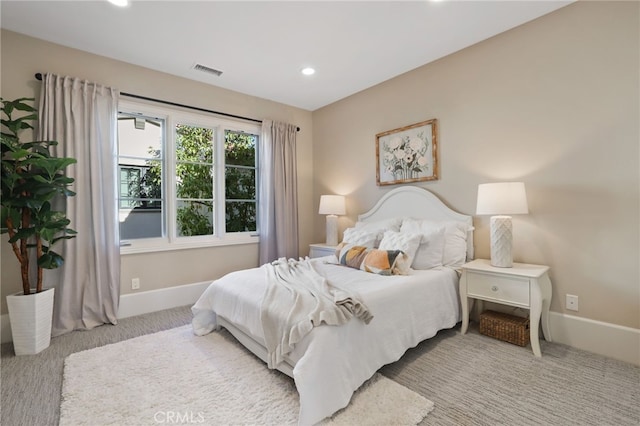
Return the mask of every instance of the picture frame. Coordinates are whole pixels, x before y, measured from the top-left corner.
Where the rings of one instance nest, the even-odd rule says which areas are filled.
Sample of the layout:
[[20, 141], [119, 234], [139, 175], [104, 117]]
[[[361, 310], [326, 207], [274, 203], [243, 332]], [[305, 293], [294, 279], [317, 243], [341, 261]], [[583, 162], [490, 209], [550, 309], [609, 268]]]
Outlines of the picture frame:
[[438, 144], [437, 131], [437, 119], [432, 119], [422, 122], [376, 134], [376, 182], [378, 186], [437, 180], [438, 174], [437, 148]]

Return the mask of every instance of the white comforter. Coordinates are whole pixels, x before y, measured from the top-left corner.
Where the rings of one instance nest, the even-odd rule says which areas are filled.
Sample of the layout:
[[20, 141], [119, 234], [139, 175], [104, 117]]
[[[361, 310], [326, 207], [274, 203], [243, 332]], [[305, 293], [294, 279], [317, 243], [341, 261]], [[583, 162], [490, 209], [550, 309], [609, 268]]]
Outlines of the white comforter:
[[[406, 350], [433, 336], [441, 329], [453, 327], [460, 319], [458, 291], [458, 276], [455, 270], [445, 268], [441, 270], [414, 271], [408, 276], [381, 276], [325, 262], [336, 262], [335, 256], [312, 260], [317, 271], [331, 282], [340, 282], [340, 286], [358, 295], [374, 317], [368, 325], [356, 318], [341, 327], [323, 326], [314, 328], [295, 348], [288, 357], [295, 362], [293, 374], [300, 398], [299, 423], [305, 425], [315, 424], [348, 404], [353, 393], [382, 366], [398, 360]], [[247, 331], [258, 341], [265, 343], [260, 317], [260, 308], [266, 284], [266, 274], [263, 267], [230, 273], [212, 283], [192, 308], [194, 314], [193, 325], [194, 332], [199, 335], [207, 334], [217, 327], [217, 314]]]
[[263, 265], [267, 273], [267, 285], [261, 307], [261, 321], [264, 340], [268, 354], [267, 361], [269, 368], [276, 368], [304, 337], [316, 327], [321, 325], [340, 326], [345, 324], [355, 317], [369, 323], [372, 317], [367, 308], [345, 289], [337, 286], [318, 273], [309, 259], [299, 260], [282, 258], [269, 264]]

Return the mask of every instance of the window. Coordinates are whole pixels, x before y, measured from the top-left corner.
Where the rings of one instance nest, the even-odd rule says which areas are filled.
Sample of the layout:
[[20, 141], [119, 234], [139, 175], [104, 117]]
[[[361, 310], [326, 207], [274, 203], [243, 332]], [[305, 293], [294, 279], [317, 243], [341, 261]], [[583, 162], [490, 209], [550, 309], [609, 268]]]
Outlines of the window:
[[257, 231], [256, 216], [256, 152], [257, 136], [252, 134], [225, 131], [225, 171], [226, 227], [227, 232]]
[[118, 165], [119, 169], [119, 198], [118, 202], [121, 240], [162, 237], [165, 233], [163, 224], [162, 171], [162, 155], [164, 143], [164, 120], [149, 116], [120, 113], [118, 119], [119, 157]]
[[121, 101], [118, 119], [119, 215], [122, 253], [162, 250], [237, 243], [257, 242], [257, 195], [257, 151], [259, 126], [200, 114], [142, 104]]
[[214, 235], [214, 208], [214, 129], [178, 124], [175, 126], [176, 144], [176, 195], [177, 207], [176, 224], [178, 235], [183, 236]]

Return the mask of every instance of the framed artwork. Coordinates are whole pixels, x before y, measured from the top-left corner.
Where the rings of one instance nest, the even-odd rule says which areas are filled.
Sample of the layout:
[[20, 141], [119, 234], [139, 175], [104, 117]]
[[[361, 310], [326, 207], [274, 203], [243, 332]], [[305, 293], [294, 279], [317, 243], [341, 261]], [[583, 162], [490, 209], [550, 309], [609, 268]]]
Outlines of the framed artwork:
[[437, 147], [437, 119], [432, 119], [404, 127], [376, 134], [376, 175], [377, 185], [389, 185], [434, 180], [438, 180]]

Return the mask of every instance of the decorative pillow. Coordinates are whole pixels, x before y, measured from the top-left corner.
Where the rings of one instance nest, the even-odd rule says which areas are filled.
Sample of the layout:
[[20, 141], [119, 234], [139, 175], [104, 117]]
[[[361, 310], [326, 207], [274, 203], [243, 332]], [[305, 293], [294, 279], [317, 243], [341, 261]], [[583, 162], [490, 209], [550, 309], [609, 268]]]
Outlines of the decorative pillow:
[[349, 243], [351, 244], [373, 248], [376, 244], [377, 240], [377, 233], [355, 228], [346, 228], [343, 234], [343, 242]]
[[372, 222], [356, 222], [355, 228], [359, 230], [374, 233], [377, 235], [377, 239], [375, 247], [378, 247], [381, 240], [382, 240], [384, 232], [388, 230], [399, 231], [402, 223], [402, 218], [393, 218]]
[[404, 275], [408, 274], [410, 264], [406, 255], [401, 250], [387, 251], [343, 243], [341, 243], [338, 248], [336, 254], [340, 264], [367, 272], [383, 275]]
[[449, 267], [456, 268], [461, 266], [466, 262], [467, 244], [467, 233], [474, 228], [461, 222], [453, 221], [445, 221], [441, 222], [428, 220], [412, 219], [404, 219], [401, 227], [401, 231], [414, 232], [431, 233], [444, 226], [444, 240], [442, 260], [442, 265]]
[[386, 231], [379, 246], [379, 250], [401, 250], [408, 256], [409, 262], [411, 266], [419, 245], [422, 238], [421, 234], [397, 232], [395, 231]]

